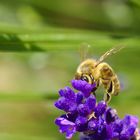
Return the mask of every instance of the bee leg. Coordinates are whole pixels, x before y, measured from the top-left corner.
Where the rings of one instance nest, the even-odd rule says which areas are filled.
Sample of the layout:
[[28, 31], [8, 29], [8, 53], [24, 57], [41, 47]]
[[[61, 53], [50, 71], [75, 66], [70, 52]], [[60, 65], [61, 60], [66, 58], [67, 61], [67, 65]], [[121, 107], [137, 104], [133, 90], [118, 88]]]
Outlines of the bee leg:
[[111, 80], [110, 82], [107, 89], [107, 93], [112, 93], [113, 91], [113, 82]]
[[108, 85], [106, 92], [106, 94], [104, 94], [104, 98], [105, 102], [109, 103], [111, 99], [111, 97], [113, 90], [113, 84], [111, 80], [110, 83]]
[[107, 103], [109, 103], [111, 99], [111, 97], [110, 93], [106, 93], [105, 95], [104, 93], [104, 101]]

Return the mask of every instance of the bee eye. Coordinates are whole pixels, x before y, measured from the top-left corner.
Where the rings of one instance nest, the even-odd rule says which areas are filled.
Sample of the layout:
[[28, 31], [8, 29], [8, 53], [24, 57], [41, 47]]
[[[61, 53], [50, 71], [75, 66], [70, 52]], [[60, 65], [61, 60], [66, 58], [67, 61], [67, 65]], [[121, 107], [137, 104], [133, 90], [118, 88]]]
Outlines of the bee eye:
[[83, 76], [82, 75], [81, 80], [88, 82], [89, 82], [89, 80], [87, 76]]

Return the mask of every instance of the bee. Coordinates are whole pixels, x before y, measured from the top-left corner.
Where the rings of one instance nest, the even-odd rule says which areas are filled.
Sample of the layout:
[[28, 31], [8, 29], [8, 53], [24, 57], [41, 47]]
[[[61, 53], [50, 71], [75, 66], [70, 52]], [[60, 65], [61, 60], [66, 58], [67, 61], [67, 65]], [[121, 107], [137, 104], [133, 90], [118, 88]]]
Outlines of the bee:
[[112, 68], [108, 63], [104, 62], [103, 61], [109, 56], [116, 53], [117, 52], [123, 48], [124, 47], [116, 47], [111, 49], [105, 53], [97, 60], [91, 59], [87, 59], [82, 62], [78, 67], [75, 75], [75, 79], [79, 79], [84, 80], [91, 84], [96, 83], [96, 90], [99, 86], [103, 85], [104, 89], [105, 89], [104, 100], [108, 103], [111, 99], [112, 95], [113, 95], [117, 96], [120, 91], [120, 83], [116, 74]]

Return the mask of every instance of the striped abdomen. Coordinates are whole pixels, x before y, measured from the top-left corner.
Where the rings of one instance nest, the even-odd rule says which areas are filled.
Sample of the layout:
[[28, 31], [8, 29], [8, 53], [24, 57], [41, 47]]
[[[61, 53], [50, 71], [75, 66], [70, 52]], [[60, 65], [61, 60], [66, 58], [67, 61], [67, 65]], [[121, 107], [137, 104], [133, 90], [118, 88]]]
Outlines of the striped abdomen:
[[118, 95], [118, 94], [120, 90], [120, 84], [117, 76], [113, 71], [111, 67], [106, 63], [101, 63], [100, 65], [103, 67], [99, 70], [102, 70], [100, 71], [101, 73], [100, 78], [101, 82], [106, 90], [106, 92], [112, 95]]

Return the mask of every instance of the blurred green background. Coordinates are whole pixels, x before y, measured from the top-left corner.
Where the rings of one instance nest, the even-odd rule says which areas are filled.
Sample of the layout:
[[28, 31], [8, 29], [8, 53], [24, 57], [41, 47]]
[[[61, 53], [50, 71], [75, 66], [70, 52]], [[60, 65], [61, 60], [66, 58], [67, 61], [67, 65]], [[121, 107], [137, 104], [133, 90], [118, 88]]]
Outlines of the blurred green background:
[[[115, 55], [110, 57], [106, 60], [113, 68], [118, 75], [120, 80], [122, 89], [120, 94], [112, 99], [110, 105], [118, 110], [119, 115], [122, 117], [126, 114], [132, 114], [140, 117], [140, 85], [140, 33], [140, 0], [38, 0], [0, 0], [0, 82], [0, 140], [64, 140], [65, 136], [58, 132], [58, 128], [54, 124], [54, 119], [63, 113], [57, 110], [53, 105], [54, 101], [58, 99], [58, 90], [66, 85], [70, 85], [70, 81], [73, 77], [77, 67], [80, 62], [80, 53], [79, 51], [81, 47], [90, 45], [88, 57], [99, 58], [104, 52], [113, 47], [119, 45], [125, 46], [125, 48]], [[74, 140], [78, 139], [78, 134], [72, 138]], [[101, 95], [101, 91], [97, 92]]]

